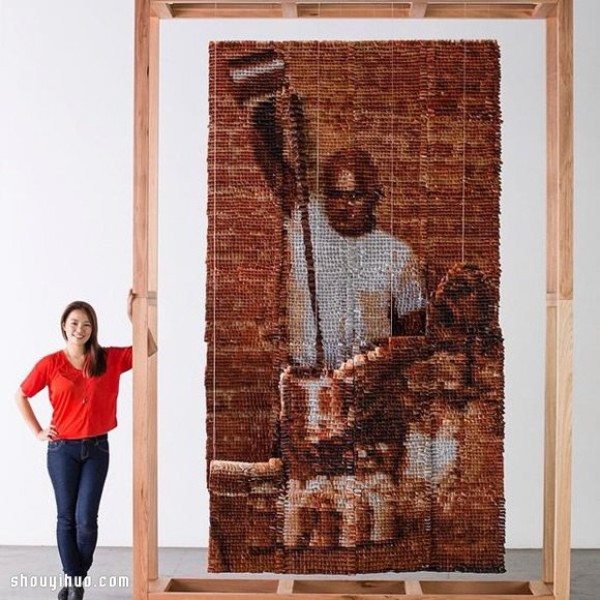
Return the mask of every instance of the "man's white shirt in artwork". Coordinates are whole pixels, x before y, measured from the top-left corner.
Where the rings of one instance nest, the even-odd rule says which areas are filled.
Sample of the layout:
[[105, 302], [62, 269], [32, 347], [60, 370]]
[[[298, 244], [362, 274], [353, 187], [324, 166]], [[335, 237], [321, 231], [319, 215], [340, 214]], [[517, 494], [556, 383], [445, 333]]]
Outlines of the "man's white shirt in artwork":
[[[316, 295], [325, 366], [336, 369], [344, 361], [392, 333], [391, 310], [395, 311], [398, 317], [423, 307], [425, 303], [414, 256], [409, 245], [377, 228], [358, 236], [344, 236], [330, 225], [319, 198], [311, 198], [309, 205], [309, 218], [316, 283]], [[295, 208], [286, 222], [291, 261], [288, 291], [288, 314], [290, 359], [295, 364], [303, 366], [315, 366], [317, 361], [316, 348], [316, 320], [311, 304], [300, 210]]]

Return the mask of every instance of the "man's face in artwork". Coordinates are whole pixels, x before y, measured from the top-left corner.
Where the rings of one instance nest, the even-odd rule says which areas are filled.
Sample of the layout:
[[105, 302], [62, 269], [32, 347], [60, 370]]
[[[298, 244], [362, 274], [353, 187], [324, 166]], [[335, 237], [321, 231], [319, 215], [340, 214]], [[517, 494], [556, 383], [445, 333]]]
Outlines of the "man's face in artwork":
[[324, 204], [327, 217], [330, 224], [336, 231], [342, 235], [350, 237], [357, 237], [372, 231], [375, 226], [375, 216], [374, 211], [380, 196], [376, 180], [377, 174], [370, 157], [365, 151], [342, 151], [333, 156], [325, 168]]

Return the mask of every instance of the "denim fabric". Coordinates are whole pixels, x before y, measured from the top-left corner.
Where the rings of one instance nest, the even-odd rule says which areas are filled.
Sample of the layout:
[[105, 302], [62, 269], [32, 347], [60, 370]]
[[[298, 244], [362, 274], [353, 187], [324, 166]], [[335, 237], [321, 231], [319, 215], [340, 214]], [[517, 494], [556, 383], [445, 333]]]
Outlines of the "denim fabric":
[[100, 501], [109, 465], [109, 448], [107, 435], [79, 440], [57, 440], [48, 443], [47, 466], [54, 489], [57, 507], [57, 542], [64, 573], [73, 577], [85, 577], [92, 563], [97, 540], [97, 518]]

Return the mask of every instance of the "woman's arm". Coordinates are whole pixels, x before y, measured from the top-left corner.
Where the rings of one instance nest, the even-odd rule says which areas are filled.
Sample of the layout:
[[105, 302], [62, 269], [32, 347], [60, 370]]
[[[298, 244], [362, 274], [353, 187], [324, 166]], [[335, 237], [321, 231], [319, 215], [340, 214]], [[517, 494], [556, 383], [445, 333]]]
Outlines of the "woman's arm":
[[[147, 333], [148, 337], [148, 355], [149, 357], [153, 355], [157, 352], [157, 345], [153, 335], [149, 328]], [[129, 291], [127, 303], [127, 314], [130, 321], [132, 322], [133, 306], [133, 301], [135, 297], [135, 294], [131, 288]]]
[[19, 410], [29, 428], [31, 429], [37, 439], [41, 441], [49, 441], [59, 434], [51, 424], [47, 429], [42, 428], [33, 411], [29, 399], [20, 388], [16, 391], [15, 400]]

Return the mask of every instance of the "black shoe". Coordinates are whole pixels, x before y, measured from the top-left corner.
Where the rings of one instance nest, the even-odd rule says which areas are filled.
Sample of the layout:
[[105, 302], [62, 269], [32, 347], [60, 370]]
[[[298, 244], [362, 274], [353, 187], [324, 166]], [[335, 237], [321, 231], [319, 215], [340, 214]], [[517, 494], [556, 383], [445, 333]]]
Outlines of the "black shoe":
[[69, 585], [68, 590], [67, 600], [82, 600], [83, 598], [84, 592], [84, 588], [81, 586], [70, 586]]
[[57, 597], [58, 599], [59, 600], [67, 600], [68, 598], [68, 587], [64, 586], [59, 592]]

